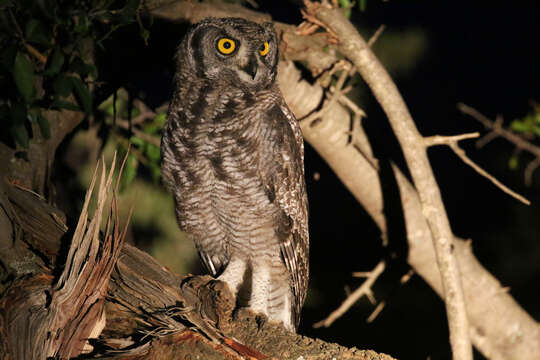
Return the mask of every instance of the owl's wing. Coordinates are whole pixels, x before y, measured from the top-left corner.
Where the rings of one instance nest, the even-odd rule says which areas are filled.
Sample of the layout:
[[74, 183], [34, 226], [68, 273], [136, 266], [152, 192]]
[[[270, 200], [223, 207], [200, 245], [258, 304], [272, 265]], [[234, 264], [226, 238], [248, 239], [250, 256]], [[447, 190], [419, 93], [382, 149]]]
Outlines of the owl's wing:
[[306, 296], [309, 276], [309, 245], [308, 222], [308, 206], [304, 173], [304, 150], [303, 139], [298, 122], [284, 101], [279, 107], [279, 111], [272, 111], [274, 117], [278, 115], [279, 119], [272, 119], [282, 125], [281, 130], [283, 138], [276, 142], [277, 150], [281, 156], [279, 167], [274, 169], [276, 175], [270, 174], [267, 181], [271, 181], [275, 196], [275, 202], [281, 210], [277, 220], [277, 233], [280, 240], [281, 255], [291, 278], [291, 285], [294, 298], [293, 315], [297, 327], [300, 319], [300, 312]]

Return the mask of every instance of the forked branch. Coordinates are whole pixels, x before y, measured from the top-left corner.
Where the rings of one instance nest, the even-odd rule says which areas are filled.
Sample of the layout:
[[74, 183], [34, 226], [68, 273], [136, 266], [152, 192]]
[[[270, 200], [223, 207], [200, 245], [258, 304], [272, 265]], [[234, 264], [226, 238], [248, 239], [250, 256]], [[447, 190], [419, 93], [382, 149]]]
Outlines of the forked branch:
[[400, 144], [416, 188], [419, 194], [424, 214], [433, 235], [434, 246], [443, 284], [445, 301], [450, 331], [450, 338], [454, 359], [467, 360], [472, 360], [472, 352], [467, 315], [459, 271], [453, 251], [453, 237], [438, 186], [435, 180], [427, 155], [427, 147], [422, 136], [418, 131], [404, 101], [392, 79], [354, 27], [345, 17], [341, 10], [310, 2], [306, 2], [307, 12], [322, 22], [337, 35], [339, 51], [351, 61], [368, 85], [385, 112]]

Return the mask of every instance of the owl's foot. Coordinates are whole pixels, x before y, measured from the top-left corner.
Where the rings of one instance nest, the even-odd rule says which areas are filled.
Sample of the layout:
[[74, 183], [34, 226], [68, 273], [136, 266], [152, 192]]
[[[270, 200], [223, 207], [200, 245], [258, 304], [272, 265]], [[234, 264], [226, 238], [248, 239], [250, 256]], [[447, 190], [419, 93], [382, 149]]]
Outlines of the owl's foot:
[[226, 337], [223, 333], [230, 333], [232, 329], [232, 316], [235, 306], [236, 298], [229, 288], [228, 284], [220, 280], [216, 280], [210, 276], [206, 275], [204, 276], [190, 276], [185, 278], [180, 285], [182, 293], [187, 304], [191, 306], [186, 312], [183, 317], [197, 328], [201, 332], [214, 342], [224, 344], [234, 352], [250, 359], [267, 359], [267, 356], [238, 342], [232, 338]]
[[186, 277], [182, 282], [180, 287], [187, 304], [191, 307], [186, 313], [184, 317], [208, 337], [214, 341], [221, 343], [224, 337], [222, 333], [229, 330], [232, 315], [235, 305], [235, 297], [229, 288], [227, 284], [223, 282], [206, 275], [207, 276], [194, 276]]

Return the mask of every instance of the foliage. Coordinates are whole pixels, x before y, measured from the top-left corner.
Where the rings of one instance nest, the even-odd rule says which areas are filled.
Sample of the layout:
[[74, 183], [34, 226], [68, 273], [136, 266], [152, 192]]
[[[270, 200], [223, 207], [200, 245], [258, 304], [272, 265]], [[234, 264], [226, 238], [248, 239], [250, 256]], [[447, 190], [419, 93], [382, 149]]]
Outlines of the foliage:
[[[28, 148], [32, 133], [33, 124], [37, 124], [43, 137], [47, 138], [51, 136], [49, 123], [42, 111], [47, 110], [62, 110], [82, 111], [87, 115], [91, 114], [94, 108], [91, 87], [98, 77], [98, 72], [92, 61], [92, 49], [95, 45], [102, 46], [103, 41], [115, 30], [122, 26], [136, 21], [141, 0], [129, 0], [120, 2], [112, 0], [0, 0], [0, 92], [0, 117], [8, 129], [14, 144]], [[148, 39], [148, 31], [141, 27], [141, 37]]]
[[160, 150], [159, 146], [160, 136], [160, 130], [164, 125], [166, 120], [166, 116], [165, 112], [151, 113], [150, 116], [140, 119], [141, 115], [141, 110], [132, 104], [130, 104], [128, 93], [125, 89], [121, 88], [98, 106], [98, 109], [103, 116], [105, 124], [112, 129], [112, 141], [116, 143], [118, 149], [121, 156], [127, 153], [129, 148], [129, 154], [121, 180], [120, 185], [120, 191], [123, 191], [128, 185], [132, 183], [139, 170], [139, 165], [142, 165], [148, 172], [151, 178], [154, 182], [158, 182], [160, 178]]
[[[510, 127], [511, 130], [519, 134], [526, 139], [530, 140], [534, 140], [540, 138], [540, 105], [536, 103], [532, 104], [533, 109], [530, 113], [525, 116], [521, 118], [515, 119], [511, 122]], [[509, 167], [514, 170], [518, 168], [519, 164], [519, 154], [515, 152], [512, 156], [509, 161]]]

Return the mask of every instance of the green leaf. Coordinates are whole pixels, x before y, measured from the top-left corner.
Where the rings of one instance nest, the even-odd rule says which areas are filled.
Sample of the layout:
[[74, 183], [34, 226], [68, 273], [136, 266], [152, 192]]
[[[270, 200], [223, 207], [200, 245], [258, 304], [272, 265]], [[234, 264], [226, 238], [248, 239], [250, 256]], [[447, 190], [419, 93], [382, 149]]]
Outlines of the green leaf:
[[162, 113], [160, 113], [155, 116], [153, 122], [156, 126], [161, 127], [159, 128], [163, 127], [166, 121], [166, 113], [164, 112]]
[[140, 5], [141, 1], [142, 0], [127, 0], [125, 7], [118, 12], [120, 16], [118, 20], [118, 21], [122, 23], [126, 23], [133, 22], [135, 19], [135, 14]]
[[17, 53], [17, 46], [13, 44], [14, 45], [8, 46], [0, 51], [0, 64], [4, 69], [5, 67], [6, 72], [12, 72], [14, 63]]
[[123, 172], [121, 181], [120, 186], [121, 191], [125, 190], [126, 187], [132, 183], [137, 173], [138, 163], [139, 163], [137, 158], [133, 155], [129, 155], [126, 161], [126, 164]]
[[26, 149], [28, 149], [29, 145], [29, 136], [25, 126], [23, 125], [15, 125], [9, 128], [10, 132], [10, 133], [15, 141], [16, 143], [20, 145]]
[[540, 137], [540, 126], [535, 125], [533, 128], [534, 132], [536, 135], [536, 136]]
[[530, 126], [526, 122], [519, 120], [515, 120], [510, 124], [510, 128], [514, 131], [519, 132], [526, 132], [530, 131]]
[[27, 108], [25, 103], [19, 102], [17, 102], [11, 105], [11, 124], [15, 126], [22, 126], [24, 125], [27, 118]]
[[83, 15], [82, 15], [76, 18], [76, 24], [73, 30], [77, 33], [84, 34], [88, 32], [89, 27], [90, 23], [87, 16]]
[[161, 176], [160, 166], [152, 164], [150, 167], [151, 174], [153, 181], [157, 183], [159, 180]]
[[338, 2], [340, 7], [346, 9], [345, 12], [345, 16], [348, 18], [350, 18], [351, 12], [350, 7], [351, 9], [351, 1], [349, 0], [339, 0]]
[[35, 75], [33, 65], [28, 59], [22, 52], [18, 52], [15, 58], [14, 68], [13, 75], [16, 86], [19, 91], [23, 97], [26, 103], [30, 103], [33, 101], [35, 94], [34, 81], [35, 83]]
[[360, 10], [360, 11], [364, 12], [366, 10], [367, 4], [367, 0], [358, 0], [358, 7]]
[[144, 28], [141, 28], [140, 33], [141, 37], [146, 45], [148, 45], [148, 40], [150, 36], [150, 31]]
[[92, 97], [88, 88], [87, 85], [82, 82], [79, 78], [71, 77], [71, 81], [74, 87], [74, 93], [76, 97], [79, 104], [86, 114], [90, 114], [92, 111]]
[[519, 164], [519, 159], [517, 154], [513, 155], [512, 156], [509, 160], [508, 165], [511, 170], [515, 170], [518, 168]]
[[51, 135], [50, 125], [48, 120], [40, 114], [39, 114], [37, 118], [37, 120], [42, 136], [46, 139], [50, 139]]
[[81, 111], [81, 109], [77, 105], [67, 101], [59, 100], [58, 99], [53, 101], [50, 107], [52, 109], [65, 109], [73, 111]]
[[53, 91], [56, 97], [66, 97], [70, 95], [72, 93], [73, 89], [73, 84], [71, 80], [71, 77], [67, 77], [62, 75], [60, 75], [53, 81], [52, 86]]
[[85, 79], [85, 78], [90, 75], [93, 79], [97, 78], [97, 69], [94, 65], [85, 63], [80, 57], [75, 57], [70, 64], [69, 69], [71, 71], [76, 73], [80, 75], [81, 79]]
[[40, 21], [36, 19], [30, 19], [26, 24], [25, 33], [25, 37], [27, 41], [35, 43], [42, 45], [50, 46], [50, 41], [47, 35], [48, 33], [44, 24]]
[[129, 140], [130, 140], [131, 143], [137, 146], [143, 147], [145, 143], [145, 141], [144, 140], [140, 138], [135, 136], [131, 136]]
[[160, 129], [161, 127], [156, 126], [151, 124], [149, 124], [143, 127], [145, 128], [143, 129], [144, 133], [146, 133], [150, 135], [156, 134]]
[[160, 158], [160, 149], [158, 146], [148, 143], [146, 147], [145, 152], [148, 157], [151, 161], [158, 161]]
[[62, 52], [59, 47], [57, 47], [50, 58], [49, 62], [48, 62], [46, 70], [42, 74], [46, 76], [51, 76], [55, 75], [61, 70], [62, 66], [64, 63], [65, 58]]

